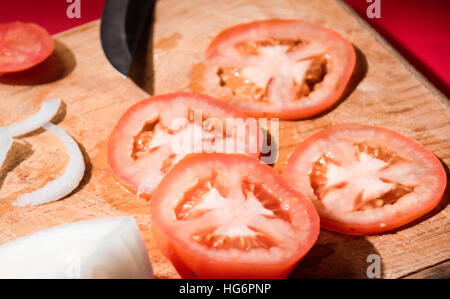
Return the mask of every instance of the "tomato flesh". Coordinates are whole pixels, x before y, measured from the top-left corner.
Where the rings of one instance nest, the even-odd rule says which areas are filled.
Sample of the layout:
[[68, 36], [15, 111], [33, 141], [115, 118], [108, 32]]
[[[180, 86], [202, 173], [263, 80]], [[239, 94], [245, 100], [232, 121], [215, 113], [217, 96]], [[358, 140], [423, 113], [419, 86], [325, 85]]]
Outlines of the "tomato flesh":
[[203, 71], [200, 77], [201, 82], [192, 82], [191, 87], [203, 91], [229, 103], [249, 115], [277, 117], [284, 119], [292, 119], [312, 116], [332, 106], [343, 93], [355, 66], [356, 56], [352, 45], [337, 33], [320, 26], [301, 21], [291, 20], [265, 20], [239, 25], [225, 30], [214, 39], [206, 52]]
[[368, 234], [381, 233], [401, 226], [425, 214], [435, 207], [441, 199], [446, 186], [446, 174], [440, 161], [424, 147], [412, 140], [397, 133], [385, 129], [357, 124], [347, 124], [328, 128], [312, 136], [299, 145], [289, 159], [285, 171], [286, 178], [295, 188], [309, 198], [315, 205], [321, 217], [321, 227], [348, 234]]
[[[260, 131], [254, 119], [255, 127], [249, 124], [245, 115], [219, 101], [204, 95], [189, 93], [173, 93], [175, 94], [159, 95], [140, 102], [129, 109], [121, 118], [111, 134], [108, 145], [108, 160], [113, 174], [131, 191], [148, 198], [167, 172], [186, 155], [193, 152], [239, 152], [259, 157], [260, 147], [258, 140]], [[239, 131], [237, 127], [242, 128], [243, 123], [244, 129]], [[228, 147], [231, 143], [232, 147]]]
[[52, 38], [48, 32], [44, 28], [32, 23], [13, 22], [11, 23], [0, 24], [0, 73], [8, 73], [21, 71], [32, 67], [43, 61], [53, 52], [54, 46]]
[[193, 154], [186, 157], [175, 166], [165, 177], [155, 191], [152, 201], [151, 212], [155, 235], [161, 250], [172, 262], [183, 278], [285, 278], [316, 241], [319, 231], [319, 219], [313, 205], [288, 186], [284, 180], [270, 167], [251, 157], [238, 154], [217, 154]]

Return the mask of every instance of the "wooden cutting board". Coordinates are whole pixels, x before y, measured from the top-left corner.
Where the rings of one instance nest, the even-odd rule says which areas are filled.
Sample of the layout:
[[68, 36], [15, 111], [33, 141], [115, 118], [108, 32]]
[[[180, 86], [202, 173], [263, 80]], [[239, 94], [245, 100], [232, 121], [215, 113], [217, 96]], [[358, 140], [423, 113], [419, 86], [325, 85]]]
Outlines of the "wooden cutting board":
[[[20, 74], [0, 76], [0, 126], [22, 120], [36, 111], [44, 99], [60, 97], [65, 105], [55, 120], [78, 141], [85, 155], [87, 170], [80, 187], [68, 197], [60, 201], [36, 207], [15, 207], [11, 205], [18, 195], [39, 188], [62, 173], [68, 158], [63, 143], [44, 130], [16, 139], [0, 172], [0, 244], [44, 228], [78, 220], [126, 215], [132, 215], [138, 223], [147, 246], [156, 277], [161, 278], [178, 278], [178, 274], [156, 247], [151, 232], [149, 203], [124, 191], [111, 176], [106, 161], [106, 140], [113, 126], [127, 108], [149, 95], [128, 79], [121, 77], [107, 62], [102, 51], [99, 38], [99, 21], [95, 21], [54, 36], [56, 47], [51, 57], [40, 66]], [[417, 140], [438, 156], [446, 166], [447, 174], [450, 163], [450, 103], [342, 2], [331, 0], [312, 1], [306, 0], [233, 0], [221, 1], [199, 0], [192, 1], [158, 0], [153, 38], [149, 45], [154, 63], [147, 62], [148, 70], [144, 84], [147, 90], [162, 93], [189, 89], [189, 84], [205, 49], [214, 36], [224, 28], [240, 23], [266, 18], [290, 18], [308, 20], [334, 29], [350, 40], [357, 50], [358, 62], [349, 90], [337, 107], [325, 114], [308, 120], [280, 122], [279, 160], [274, 167], [278, 170], [282, 169], [289, 153], [304, 139], [322, 128], [345, 122], [357, 122], [385, 127]], [[342, 277], [365, 278], [369, 253], [381, 255], [383, 278], [414, 277], [450, 277], [450, 249], [449, 194], [448, 189], [440, 206], [429, 214], [402, 229], [379, 236], [351, 237], [321, 230], [318, 242], [293, 272], [292, 277]]]

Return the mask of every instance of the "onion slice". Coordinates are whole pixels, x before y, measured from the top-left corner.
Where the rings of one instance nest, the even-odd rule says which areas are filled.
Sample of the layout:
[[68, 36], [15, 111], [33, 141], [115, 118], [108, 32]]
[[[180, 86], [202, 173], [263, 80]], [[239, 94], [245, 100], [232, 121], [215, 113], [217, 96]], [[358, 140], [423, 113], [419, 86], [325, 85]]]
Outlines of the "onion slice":
[[1, 167], [7, 154], [12, 144], [12, 137], [23, 135], [31, 132], [41, 127], [45, 124], [49, 122], [56, 114], [61, 104], [61, 99], [55, 99], [45, 100], [42, 104], [38, 112], [26, 119], [22, 121], [12, 125], [0, 127], [0, 167]]
[[0, 135], [0, 168], [1, 168], [4, 161], [8, 152], [12, 145], [13, 141], [12, 137], [8, 134], [4, 134], [2, 132]]
[[83, 156], [78, 145], [72, 137], [59, 127], [51, 123], [46, 123], [43, 127], [62, 140], [66, 146], [70, 158], [63, 175], [45, 185], [44, 187], [33, 192], [19, 196], [17, 200], [12, 204], [16, 206], [38, 205], [58, 200], [70, 194], [79, 184], [84, 175], [85, 167]]
[[0, 278], [152, 278], [153, 274], [146, 247], [133, 217], [127, 216], [114, 218], [83, 221], [65, 224], [40, 231], [4, 244], [0, 246]]
[[61, 104], [61, 99], [54, 99], [46, 100], [42, 103], [41, 107], [38, 112], [26, 119], [18, 123], [3, 127], [0, 127], [0, 135], [4, 135], [6, 131], [10, 136], [14, 137], [26, 134], [38, 129], [51, 120], [56, 114]]

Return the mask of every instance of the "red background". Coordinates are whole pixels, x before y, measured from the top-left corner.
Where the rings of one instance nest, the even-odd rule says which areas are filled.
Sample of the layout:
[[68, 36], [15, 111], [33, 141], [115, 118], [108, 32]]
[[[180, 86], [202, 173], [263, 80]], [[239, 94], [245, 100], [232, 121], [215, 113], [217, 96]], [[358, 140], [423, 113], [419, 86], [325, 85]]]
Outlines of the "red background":
[[[366, 10], [370, 4], [365, 0], [344, 0], [361, 16], [370, 24], [388, 41], [412, 64], [445, 94], [450, 98], [450, 0], [381, 0], [381, 19], [367, 19]], [[64, 0], [0, 0], [0, 23], [18, 20], [38, 23], [53, 34], [91, 21], [100, 18], [105, 0], [81, 0], [81, 19], [69, 19], [66, 15], [66, 9], [71, 4]], [[226, 1], [224, 0], [212, 0], [216, 1]]]

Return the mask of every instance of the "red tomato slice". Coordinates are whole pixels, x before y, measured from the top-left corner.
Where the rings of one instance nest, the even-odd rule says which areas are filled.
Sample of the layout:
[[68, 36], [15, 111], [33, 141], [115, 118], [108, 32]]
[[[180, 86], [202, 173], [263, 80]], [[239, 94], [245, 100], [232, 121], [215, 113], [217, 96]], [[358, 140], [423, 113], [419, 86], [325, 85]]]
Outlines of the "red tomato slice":
[[183, 159], [167, 174], [155, 191], [151, 204], [152, 223], [156, 238], [161, 250], [172, 262], [183, 278], [285, 278], [317, 240], [320, 225], [316, 210], [310, 202], [288, 186], [284, 180], [270, 167], [252, 157], [236, 154], [219, 154], [193, 154]]
[[321, 217], [321, 227], [346, 234], [360, 235], [381, 233], [399, 227], [420, 217], [433, 209], [442, 198], [447, 182], [445, 170], [436, 156], [418, 143], [395, 132], [386, 129], [357, 124], [346, 124], [328, 128], [313, 135], [300, 144], [290, 157], [285, 170], [285, 176], [289, 183], [314, 203]]
[[0, 24], [0, 73], [8, 73], [21, 71], [32, 67], [42, 62], [53, 52], [54, 46], [52, 38], [48, 32], [44, 28], [32, 23], [13, 22], [11, 23]]
[[260, 146], [258, 142], [259, 129], [255, 119], [249, 119], [243, 114], [222, 102], [207, 96], [193, 93], [174, 93], [163, 95], [153, 96], [134, 105], [123, 115], [112, 132], [108, 146], [108, 160], [113, 174], [130, 190], [144, 196], [149, 196], [169, 170], [186, 155], [193, 152], [210, 152], [245, 153], [259, 158]]
[[200, 84], [196, 81], [191, 84], [193, 88], [225, 101], [252, 116], [260, 116], [278, 117], [282, 119], [292, 119], [309, 117], [327, 109], [337, 101], [345, 90], [354, 69], [356, 57], [352, 44], [337, 33], [321, 26], [297, 20], [266, 20], [239, 25], [225, 30], [214, 39], [207, 50]]

